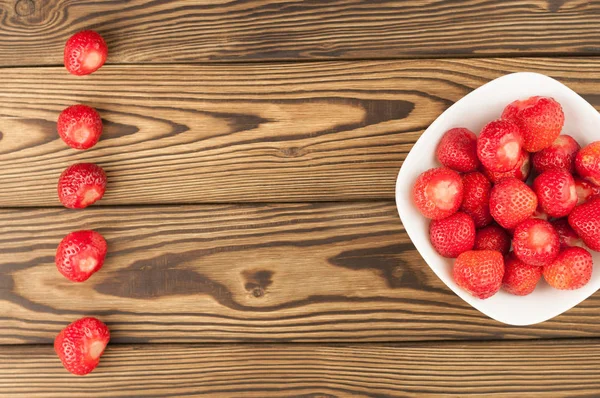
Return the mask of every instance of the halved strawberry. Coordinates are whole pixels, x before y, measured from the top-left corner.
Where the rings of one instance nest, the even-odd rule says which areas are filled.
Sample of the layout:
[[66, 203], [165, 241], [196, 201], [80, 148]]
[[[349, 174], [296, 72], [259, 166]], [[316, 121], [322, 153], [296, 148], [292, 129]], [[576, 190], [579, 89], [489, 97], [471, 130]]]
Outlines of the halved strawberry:
[[568, 222], [583, 241], [589, 248], [595, 251], [600, 251], [600, 197], [596, 197], [587, 202], [576, 207], [571, 213], [568, 218]]
[[567, 216], [574, 208], [577, 205], [578, 199], [575, 181], [569, 172], [558, 169], [552, 169], [544, 172], [535, 179], [533, 184], [533, 188], [538, 198], [540, 207], [551, 217], [559, 218]]
[[442, 167], [429, 170], [423, 173], [417, 178], [412, 191], [413, 200], [418, 210], [426, 217], [432, 219], [440, 219], [445, 218], [457, 212], [463, 200], [463, 185], [461, 176], [456, 172], [448, 168]]
[[507, 254], [509, 252], [511, 245], [511, 237], [504, 229], [496, 225], [491, 225], [476, 231], [475, 242], [473, 249], [476, 250], [491, 250], [498, 251], [503, 254]]
[[561, 105], [552, 98], [539, 96], [535, 96], [522, 100], [518, 100], [506, 106], [502, 114], [502, 118], [515, 122], [518, 126], [522, 135], [522, 142], [523, 148], [529, 152], [537, 152], [550, 146], [560, 134], [564, 123], [564, 114]]
[[590, 182], [596, 186], [600, 187], [600, 141], [596, 141], [581, 149], [576, 156], [575, 165], [578, 174], [584, 179]]
[[94, 72], [104, 65], [108, 54], [108, 48], [102, 36], [96, 32], [91, 30], [79, 32], [72, 36], [66, 43], [64, 51], [64, 63], [66, 68], [71, 74], [80, 76], [90, 74]]
[[436, 156], [440, 163], [445, 166], [459, 172], [469, 172], [477, 170], [480, 164], [477, 154], [477, 138], [475, 134], [466, 128], [454, 128], [447, 131], [443, 136], [438, 145], [436, 152]]
[[92, 317], [84, 317], [70, 324], [59, 333], [54, 342], [54, 349], [66, 370], [76, 375], [85, 375], [93, 371], [98, 365], [101, 357], [110, 339], [110, 333], [108, 328], [104, 323], [97, 319]]
[[532, 159], [534, 168], [539, 174], [552, 169], [560, 169], [573, 174], [575, 170], [575, 158], [577, 153], [580, 149], [580, 146], [575, 139], [568, 135], [560, 135], [550, 146], [534, 154]]
[[583, 246], [583, 242], [577, 234], [571, 227], [568, 222], [567, 218], [556, 219], [550, 222], [556, 231], [558, 233], [561, 247], [561, 249], [578, 246], [579, 247]]
[[455, 258], [462, 253], [472, 249], [475, 241], [475, 226], [471, 217], [464, 213], [459, 212], [440, 220], [432, 220], [430, 224], [430, 240], [434, 248], [440, 255], [450, 258]]
[[94, 203], [104, 195], [106, 187], [106, 174], [102, 168], [92, 163], [79, 163], [71, 166], [64, 170], [59, 178], [58, 185], [58, 195], [61, 202], [65, 207], [75, 209], [84, 208]]
[[463, 175], [463, 179], [462, 177], [464, 190], [463, 201], [460, 209], [472, 218], [477, 228], [480, 228], [490, 224], [493, 221], [489, 209], [489, 201], [491, 188], [491, 184], [484, 175], [478, 172], [474, 172]]
[[84, 105], [73, 105], [62, 111], [58, 118], [57, 129], [60, 136], [66, 144], [75, 149], [87, 149], [93, 147], [98, 141], [102, 132], [103, 128], [101, 117], [94, 108]]
[[484, 167], [490, 171], [501, 172], [509, 171], [515, 169], [521, 155], [521, 149], [522, 139], [521, 134], [517, 125], [510, 121], [504, 120], [497, 120], [489, 123], [482, 129], [477, 142], [477, 153], [480, 160]]
[[535, 266], [543, 266], [549, 264], [558, 256], [560, 249], [560, 240], [558, 234], [553, 227], [548, 221], [532, 218], [530, 218], [517, 226], [513, 236], [513, 250], [518, 259], [527, 264]]
[[562, 251], [555, 261], [543, 268], [543, 275], [548, 284], [557, 289], [564, 290], [571, 290], [578, 289], [586, 285], [591, 278], [593, 267], [593, 262], [591, 254], [583, 248], [579, 247], [571, 247]]
[[536, 210], [538, 203], [536, 194], [523, 182], [517, 179], [511, 178], [507, 178], [502, 180], [492, 188], [490, 199], [490, 213], [497, 223], [506, 229], [512, 229], [522, 222], [531, 217]]
[[82, 282], [88, 279], [91, 275], [99, 270], [103, 265], [107, 252], [107, 245], [105, 239], [97, 232], [89, 230], [83, 230], [70, 233], [59, 244], [56, 254], [55, 260], [57, 268], [61, 274], [71, 281], [78, 282]]
[[528, 265], [519, 260], [512, 252], [505, 257], [505, 271], [503, 279], [502, 288], [510, 294], [522, 296], [527, 295], [533, 292], [538, 282], [542, 278], [543, 267]]
[[522, 149], [519, 159], [515, 168], [511, 170], [504, 172], [496, 172], [483, 168], [483, 173], [492, 183], [496, 184], [501, 180], [505, 178], [516, 178], [522, 181], [526, 181], [530, 174], [531, 169], [530, 154]]

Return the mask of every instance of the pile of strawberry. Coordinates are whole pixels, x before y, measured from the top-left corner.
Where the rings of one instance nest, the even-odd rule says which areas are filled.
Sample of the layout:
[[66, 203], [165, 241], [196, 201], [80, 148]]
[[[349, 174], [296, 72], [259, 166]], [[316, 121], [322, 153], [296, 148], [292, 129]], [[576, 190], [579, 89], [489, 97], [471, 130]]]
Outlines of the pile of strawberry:
[[[484, 300], [502, 289], [509, 293], [522, 296], [532, 293], [541, 278], [556, 289], [571, 290], [583, 287], [589, 282], [593, 269], [592, 257], [588, 249], [600, 252], [600, 140], [582, 148], [570, 135], [560, 135], [564, 124], [564, 115], [561, 105], [552, 98], [537, 96], [507, 104], [500, 118], [485, 125], [478, 136], [465, 128], [454, 128], [446, 132], [438, 144], [435, 156], [443, 166], [426, 171], [417, 178], [412, 192], [415, 205], [424, 216], [430, 219], [430, 241], [435, 250], [444, 257], [454, 258], [453, 277], [457, 284], [474, 296]], [[532, 184], [527, 185], [532, 166], [535, 177]]]
[[[62, 330], [55, 339], [54, 348], [65, 368], [70, 372], [77, 375], [89, 374], [98, 364], [101, 356], [110, 339], [109, 329], [104, 323], [93, 317], [86, 317], [75, 321]], [[90, 230], [83, 230], [70, 233], [60, 242], [56, 254], [55, 260], [58, 271], [68, 279], [75, 282], [84, 282], [102, 267], [107, 253], [107, 243], [100, 233]], [[79, 163], [70, 166], [60, 175], [58, 183], [58, 198], [64, 206], [71, 209], [82, 209], [101, 199], [105, 193], [107, 180], [104, 170], [99, 166], [92, 163]], [[57, 125], [58, 134], [66, 144], [75, 149], [84, 150], [93, 147], [99, 140], [103, 130], [102, 119], [96, 110], [86, 105], [74, 105], [67, 108], [59, 115]], [[71, 37], [66, 44], [64, 54], [65, 67], [73, 75], [81, 76], [93, 73], [104, 64], [108, 53], [108, 48], [103, 38], [95, 31], [82, 31]]]

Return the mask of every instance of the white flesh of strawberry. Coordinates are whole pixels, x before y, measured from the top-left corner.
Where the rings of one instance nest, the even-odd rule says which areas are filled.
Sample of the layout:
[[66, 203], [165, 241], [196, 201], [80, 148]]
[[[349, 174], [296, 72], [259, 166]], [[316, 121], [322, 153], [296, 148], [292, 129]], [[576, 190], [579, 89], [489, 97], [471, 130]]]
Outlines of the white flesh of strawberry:
[[84, 57], [84, 61], [83, 64], [84, 68], [89, 70], [96, 69], [101, 64], [102, 60], [102, 56], [99, 52], [95, 51], [91, 51], [87, 52]]
[[518, 142], [514, 141], [510, 141], [498, 148], [498, 153], [499, 159], [505, 159], [511, 160], [518, 159], [520, 155], [520, 146]]
[[90, 344], [89, 348], [88, 353], [91, 358], [95, 359], [99, 358], [102, 354], [104, 350], [106, 345], [101, 341], [94, 341]]
[[86, 257], [79, 260], [79, 269], [83, 272], [88, 273], [90, 272], [97, 266], [98, 262], [94, 257], [90, 256], [91, 257]]
[[542, 226], [536, 225], [531, 228], [529, 232], [529, 242], [536, 252], [542, 252], [551, 251], [551, 247], [552, 237], [550, 233]]
[[68, 133], [73, 140], [78, 143], [85, 143], [89, 138], [91, 134], [91, 133], [87, 127], [81, 126], [82, 127], [75, 128], [70, 131]]
[[86, 190], [83, 196], [83, 198], [81, 202], [82, 205], [86, 206], [93, 203], [100, 198], [101, 194], [96, 188], [85, 188]]
[[443, 210], [448, 210], [454, 207], [455, 199], [456, 195], [458, 192], [458, 188], [455, 183], [448, 181], [441, 181], [437, 182], [433, 188], [434, 197], [434, 201], [437, 207]]

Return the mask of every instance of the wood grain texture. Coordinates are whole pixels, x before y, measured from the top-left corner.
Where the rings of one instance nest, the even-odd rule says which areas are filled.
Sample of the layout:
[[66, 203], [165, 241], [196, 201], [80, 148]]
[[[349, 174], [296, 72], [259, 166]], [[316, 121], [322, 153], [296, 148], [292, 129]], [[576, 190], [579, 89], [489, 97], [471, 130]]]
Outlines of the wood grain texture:
[[[393, 202], [370, 203], [135, 207], [95, 208], [80, 212], [57, 209], [0, 209], [0, 344], [49, 343], [66, 324], [82, 316], [97, 316], [108, 324], [116, 343], [173, 342], [272, 342], [276, 341], [319, 342], [504, 339], [600, 336], [600, 324], [596, 321], [600, 303], [600, 294], [595, 294], [577, 307], [551, 321], [528, 327], [508, 327], [490, 319], [473, 309], [443, 285], [418, 255], [402, 228]], [[69, 231], [89, 228], [101, 232], [108, 240], [109, 254], [102, 270], [85, 283], [75, 284], [62, 277], [53, 264], [56, 245]]]
[[125, 0], [117, 1], [77, 0], [0, 0], [0, 65], [61, 65], [64, 44], [70, 35], [80, 30], [94, 28], [104, 35], [110, 48], [109, 63], [120, 63], [293, 60], [306, 59], [357, 59], [406, 58], [430, 56], [485, 56], [501, 54], [599, 54], [600, 39], [597, 33], [600, 28], [600, 3], [586, 0], [534, 0], [525, 2], [485, 0], [442, 1], [436, 0], [403, 1], [383, 0], [374, 1], [356, 0], [299, 1], [295, 0]]
[[3, 397], [180, 397], [184, 396], [319, 397], [458, 396], [527, 397], [597, 397], [600, 390], [600, 345], [597, 340], [570, 341], [410, 345], [406, 346], [381, 345], [325, 346], [303, 345], [151, 345], [131, 346], [109, 345], [98, 368], [85, 378], [69, 375], [63, 368], [50, 346], [30, 346], [0, 347], [0, 391]]
[[[58, 68], [1, 69], [0, 98], [0, 206], [59, 206], [55, 184], [62, 170], [74, 162], [91, 161], [100, 164], [108, 172], [109, 186], [101, 205], [130, 204], [335, 201], [393, 199], [397, 173], [406, 155], [423, 130], [450, 105], [475, 88], [496, 77], [514, 71], [529, 70], [548, 74], [564, 82], [600, 109], [599, 59], [553, 59], [430, 60], [198, 66], [137, 66], [107, 67], [91, 77], [82, 79], [71, 76]], [[57, 137], [55, 122], [60, 111], [76, 102], [88, 103], [100, 111], [105, 121], [105, 132], [101, 141], [94, 149], [82, 152], [70, 149]]]

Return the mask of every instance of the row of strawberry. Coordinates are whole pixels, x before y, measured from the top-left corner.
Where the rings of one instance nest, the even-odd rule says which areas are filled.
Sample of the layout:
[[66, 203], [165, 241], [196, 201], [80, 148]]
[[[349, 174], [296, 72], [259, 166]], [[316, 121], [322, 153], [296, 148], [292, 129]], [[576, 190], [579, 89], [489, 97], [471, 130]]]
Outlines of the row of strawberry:
[[[64, 367], [70, 372], [77, 375], [85, 375], [95, 369], [110, 339], [109, 328], [95, 317], [84, 317], [68, 325], [57, 336], [54, 343], [54, 348]], [[107, 253], [107, 243], [101, 234], [92, 230], [79, 230], [71, 233], [64, 237], [58, 246], [55, 259], [57, 268], [62, 275], [74, 282], [83, 282], [102, 267]], [[64, 206], [71, 209], [81, 209], [89, 206], [102, 198], [105, 192], [107, 181], [106, 174], [100, 166], [92, 163], [80, 163], [69, 166], [60, 176], [58, 183], [58, 198]], [[103, 128], [101, 117], [94, 108], [84, 105], [72, 105], [60, 113], [57, 124], [57, 130], [64, 143], [77, 150], [85, 150], [91, 148], [99, 141]], [[108, 48], [103, 38], [96, 32], [88, 30], [77, 33], [66, 42], [64, 54], [64, 65], [70, 73], [78, 76], [89, 75], [104, 65], [108, 54]]]

